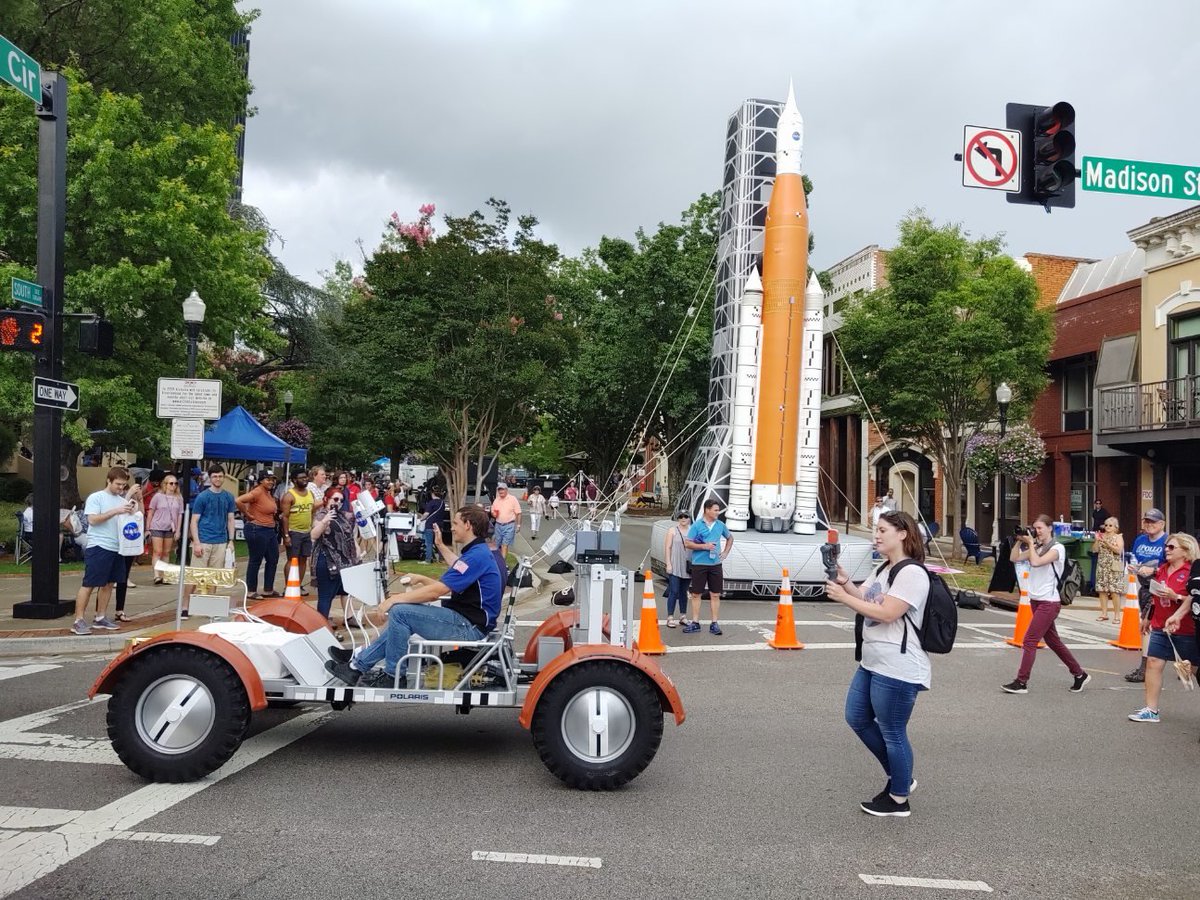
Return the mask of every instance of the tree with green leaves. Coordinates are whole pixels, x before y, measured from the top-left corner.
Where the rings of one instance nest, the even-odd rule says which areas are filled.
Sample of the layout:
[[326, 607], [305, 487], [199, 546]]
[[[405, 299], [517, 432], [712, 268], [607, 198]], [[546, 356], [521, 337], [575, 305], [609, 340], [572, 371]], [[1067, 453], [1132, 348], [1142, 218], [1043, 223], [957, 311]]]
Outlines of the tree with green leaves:
[[[192, 289], [198, 290], [208, 307], [202, 334], [217, 345], [233, 346], [235, 335], [248, 346], [261, 346], [270, 339], [269, 325], [258, 315], [264, 306], [261, 287], [270, 270], [263, 251], [265, 235], [230, 215], [229, 204], [236, 167], [234, 136], [227, 125], [194, 125], [151, 117], [139, 98], [94, 88], [80, 71], [67, 70], [70, 88], [64, 309], [69, 313], [96, 313], [113, 322], [116, 342], [115, 356], [107, 361], [72, 351], [72, 329], [65, 331], [64, 377], [81, 385], [81, 415], [64, 423], [64, 503], [76, 500], [75, 460], [103, 432], [106, 444], [149, 457], [167, 446], [167, 430], [153, 410], [157, 377], [182, 375], [185, 369], [186, 339], [180, 304]], [[36, 121], [25, 98], [4, 90], [0, 98], [0, 277], [33, 278], [36, 255], [36, 153]], [[29, 394], [29, 360], [0, 366], [0, 393]]]
[[900, 221], [898, 246], [888, 254], [888, 285], [849, 301], [836, 339], [845, 363], [853, 372], [866, 407], [890, 439], [909, 439], [937, 458], [950, 496], [954, 531], [962, 524], [967, 442], [997, 418], [995, 387], [1006, 381], [1014, 393], [1011, 415], [1020, 419], [1047, 383], [1045, 369], [1053, 337], [1052, 310], [1040, 301], [1036, 281], [1004, 253], [1001, 237], [971, 238], [958, 224], [938, 225], [919, 209]]
[[[564, 266], [562, 296], [568, 315], [580, 335], [579, 349], [562, 374], [559, 388], [548, 405], [570, 449], [587, 452], [592, 470], [602, 479], [622, 464], [633, 443], [656, 437], [675, 451], [668, 463], [671, 484], [681, 483], [692, 452], [703, 432], [697, 430], [708, 402], [712, 332], [712, 294], [717, 236], [718, 194], [704, 194], [684, 212], [678, 224], [662, 224], [651, 234], [640, 228], [633, 241], [604, 237], [596, 249], [585, 251], [581, 259]], [[661, 388], [669, 375], [671, 381], [665, 392]]]
[[420, 220], [407, 224], [394, 214], [382, 244], [367, 261], [365, 273], [335, 330], [336, 358], [320, 375], [318, 392], [336, 415], [309, 419], [314, 428], [313, 447], [363, 455], [385, 452], [395, 460], [414, 450], [446, 472], [449, 495], [457, 503], [467, 494], [468, 463], [497, 455], [528, 434], [559, 369], [571, 354], [571, 336], [555, 296], [558, 249], [536, 238], [536, 218], [526, 215], [513, 220], [508, 204], [492, 198], [488, 215], [478, 211], [462, 217], [445, 216], [445, 233], [434, 235], [432, 204], [422, 207]]

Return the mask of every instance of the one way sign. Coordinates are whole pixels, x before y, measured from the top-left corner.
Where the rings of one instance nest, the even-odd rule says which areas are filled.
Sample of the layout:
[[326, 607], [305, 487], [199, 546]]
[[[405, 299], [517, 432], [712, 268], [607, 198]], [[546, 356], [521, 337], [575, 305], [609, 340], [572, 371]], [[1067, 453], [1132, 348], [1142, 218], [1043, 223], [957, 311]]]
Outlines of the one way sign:
[[41, 377], [34, 377], [34, 405], [69, 411], [77, 411], [79, 407], [79, 398], [78, 385], [73, 383], [58, 381]]

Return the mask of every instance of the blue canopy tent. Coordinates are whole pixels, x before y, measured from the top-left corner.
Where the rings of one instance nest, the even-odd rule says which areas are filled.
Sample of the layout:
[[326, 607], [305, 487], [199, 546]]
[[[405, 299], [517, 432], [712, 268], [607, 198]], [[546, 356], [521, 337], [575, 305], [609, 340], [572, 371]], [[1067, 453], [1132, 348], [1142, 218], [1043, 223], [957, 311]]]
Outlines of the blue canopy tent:
[[209, 459], [223, 459], [282, 463], [290, 467], [291, 464], [304, 465], [307, 460], [307, 449], [293, 447], [269, 431], [240, 405], [206, 428], [204, 442], [204, 458]]

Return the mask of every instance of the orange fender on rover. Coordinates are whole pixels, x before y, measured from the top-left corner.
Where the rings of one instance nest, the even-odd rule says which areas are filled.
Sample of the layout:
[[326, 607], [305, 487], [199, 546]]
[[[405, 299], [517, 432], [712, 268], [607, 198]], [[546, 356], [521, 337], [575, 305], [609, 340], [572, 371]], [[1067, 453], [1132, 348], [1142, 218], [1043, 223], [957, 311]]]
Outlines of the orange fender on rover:
[[[569, 631], [579, 624], [579, 611], [578, 606], [558, 611], [543, 621], [532, 634], [521, 657], [524, 663], [538, 663], [538, 639], [542, 637], [553, 637], [562, 638], [564, 642], [564, 651], [572, 649], [572, 641]], [[605, 615], [603, 619], [602, 632], [605, 637], [609, 637], [609, 616]]]
[[165, 645], [185, 644], [199, 647], [221, 658], [231, 666], [240, 678], [247, 694], [251, 710], [256, 711], [267, 708], [267, 700], [260, 675], [246, 655], [232, 643], [217, 635], [201, 632], [186, 632], [182, 631], [163, 634], [127, 648], [108, 664], [88, 692], [89, 699], [101, 693], [111, 693], [125, 667], [135, 657]]
[[598, 645], [589, 644], [572, 647], [557, 657], [539, 672], [529, 689], [518, 718], [519, 723], [528, 730], [531, 725], [537, 703], [546, 687], [559, 673], [572, 666], [590, 659], [614, 659], [626, 662], [641, 671], [649, 677], [659, 696], [663, 708], [673, 714], [677, 725], [681, 725], [686, 718], [680, 697], [672, 681], [661, 669], [653, 658], [634, 650], [620, 646]]
[[307, 634], [312, 633], [328, 625], [326, 619], [312, 607], [302, 602], [283, 598], [276, 598], [260, 601], [248, 607], [249, 613], [269, 623], [283, 628], [290, 633]]

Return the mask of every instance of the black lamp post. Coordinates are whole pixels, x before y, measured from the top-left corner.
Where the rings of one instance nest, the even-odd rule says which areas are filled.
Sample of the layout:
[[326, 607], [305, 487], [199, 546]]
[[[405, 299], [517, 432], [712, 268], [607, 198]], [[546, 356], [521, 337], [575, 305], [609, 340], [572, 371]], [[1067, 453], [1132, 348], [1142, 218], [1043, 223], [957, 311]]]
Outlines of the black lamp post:
[[[183, 318], [187, 329], [188, 343], [187, 377], [191, 379], [195, 377], [197, 348], [201, 325], [205, 319], [206, 305], [194, 288], [182, 304]], [[186, 507], [190, 503], [191, 473], [191, 461], [185, 461], [185, 471], [180, 476], [180, 485], [183, 502]], [[190, 523], [184, 522], [184, 528], [188, 527]]]
[[[1008, 409], [1012, 399], [1012, 391], [1005, 381], [997, 387], [995, 394], [998, 406], [998, 417], [1000, 438], [1003, 439], [1006, 433]], [[993, 548], [998, 547], [1000, 540], [1000, 527], [1002, 492], [1002, 476], [998, 471], [995, 476], [994, 499], [994, 510], [992, 542]]]

